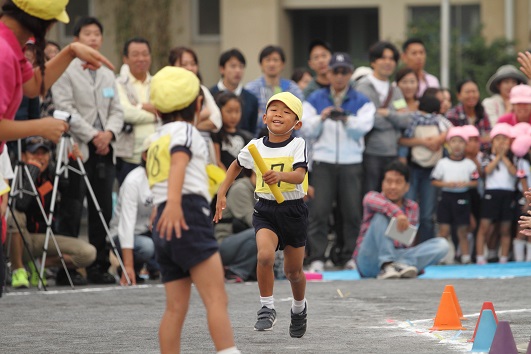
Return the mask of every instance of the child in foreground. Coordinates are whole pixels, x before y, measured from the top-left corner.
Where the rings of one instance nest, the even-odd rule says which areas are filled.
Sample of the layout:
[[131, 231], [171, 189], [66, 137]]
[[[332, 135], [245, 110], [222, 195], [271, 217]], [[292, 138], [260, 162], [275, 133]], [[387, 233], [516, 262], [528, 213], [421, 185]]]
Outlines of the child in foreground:
[[[257, 312], [258, 318], [254, 328], [258, 331], [267, 331], [272, 329], [276, 321], [276, 313], [273, 294], [274, 280], [273, 268], [275, 259], [275, 251], [279, 249], [284, 251], [284, 271], [291, 285], [294, 300], [291, 307], [291, 321], [289, 331], [291, 337], [300, 338], [305, 334], [307, 323], [307, 305], [305, 297], [306, 279], [302, 269], [307, 235], [308, 217], [308, 209], [302, 198], [306, 195], [303, 185], [307, 170], [307, 157], [305, 140], [291, 136], [292, 131], [300, 129], [302, 125], [302, 102], [289, 92], [282, 92], [271, 97], [266, 106], [266, 112], [262, 119], [269, 132], [268, 136], [253, 140], [241, 150], [237, 158], [229, 167], [225, 180], [219, 189], [214, 221], [218, 222], [222, 216], [222, 211], [226, 206], [226, 193], [243, 168], [253, 169], [257, 175], [255, 191], [259, 199], [254, 208], [253, 223], [256, 233], [258, 257], [257, 264], [257, 276], [262, 308]], [[255, 164], [247, 147], [254, 144], [270, 170], [262, 174]], [[268, 185], [277, 184], [285, 200], [281, 205], [277, 203]]]
[[217, 352], [225, 354], [236, 354], [241, 352], [235, 347], [232, 329], [227, 310], [227, 296], [225, 292], [223, 268], [210, 218], [208, 183], [206, 168], [208, 152], [205, 141], [193, 124], [197, 117], [201, 108], [199, 81], [193, 73], [185, 69], [174, 67], [164, 67], [152, 78], [150, 99], [157, 110], [163, 124], [157, 131], [148, 152], [146, 168], [157, 211], [154, 221], [153, 238], [157, 258], [166, 292], [166, 309], [161, 322], [159, 332], [160, 349], [162, 353], [179, 353], [181, 332], [189, 304], [192, 282], [196, 287], [206, 308], [209, 330]]

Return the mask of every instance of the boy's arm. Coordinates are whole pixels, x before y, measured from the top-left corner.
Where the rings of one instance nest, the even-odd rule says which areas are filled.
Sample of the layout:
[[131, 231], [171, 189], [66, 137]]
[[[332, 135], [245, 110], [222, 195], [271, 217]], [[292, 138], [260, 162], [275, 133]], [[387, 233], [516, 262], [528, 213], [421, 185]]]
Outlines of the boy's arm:
[[217, 198], [216, 209], [215, 214], [213, 220], [216, 223], [222, 219], [222, 211], [226, 206], [226, 195], [229, 188], [240, 173], [242, 168], [238, 163], [237, 159], [232, 162], [232, 163], [226, 173], [225, 179], [219, 188], [217, 194]]
[[182, 207], [182, 189], [184, 182], [186, 167], [190, 160], [190, 155], [186, 152], [182, 151], [178, 151], [172, 154], [168, 183], [168, 196], [165, 207], [157, 224], [156, 228], [159, 232], [160, 237], [170, 241], [174, 230], [177, 238], [181, 238], [181, 229], [188, 230], [188, 227], [184, 218]]
[[293, 184], [301, 184], [304, 180], [306, 173], [306, 168], [300, 167], [290, 172], [282, 172], [270, 170], [265, 173], [262, 177], [265, 183], [269, 185], [277, 184], [279, 182], [283, 182]]

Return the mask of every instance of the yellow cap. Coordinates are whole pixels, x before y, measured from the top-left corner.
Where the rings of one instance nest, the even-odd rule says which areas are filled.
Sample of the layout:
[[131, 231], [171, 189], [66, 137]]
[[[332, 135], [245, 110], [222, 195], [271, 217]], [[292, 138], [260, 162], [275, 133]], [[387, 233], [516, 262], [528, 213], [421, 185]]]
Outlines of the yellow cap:
[[301, 100], [291, 93], [289, 92], [282, 92], [272, 96], [268, 101], [266, 107], [266, 111], [272, 101], [278, 101], [282, 102], [295, 113], [299, 120], [302, 120], [302, 104]]
[[70, 19], [66, 11], [66, 7], [69, 0], [12, 0], [13, 3], [20, 9], [30, 15], [43, 20], [51, 20], [55, 19], [61, 22], [65, 23], [69, 23]]
[[199, 94], [200, 84], [199, 80], [195, 74], [188, 70], [182, 68], [171, 66], [167, 66], [163, 68], [152, 77], [150, 89], [150, 102], [154, 105], [156, 109], [162, 113], [168, 113], [186, 108], [197, 98]]

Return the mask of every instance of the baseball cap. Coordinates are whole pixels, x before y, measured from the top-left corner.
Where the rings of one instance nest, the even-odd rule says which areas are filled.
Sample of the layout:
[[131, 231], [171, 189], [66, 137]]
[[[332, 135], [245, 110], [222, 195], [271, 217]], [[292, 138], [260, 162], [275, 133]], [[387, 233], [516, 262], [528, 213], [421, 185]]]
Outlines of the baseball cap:
[[524, 104], [531, 104], [531, 86], [530, 86], [523, 84], [521, 85], [517, 85], [512, 88], [510, 92], [510, 103], [513, 104], [523, 103]]
[[354, 69], [351, 58], [350, 57], [347, 53], [341, 52], [337, 52], [332, 54], [332, 56], [329, 63], [329, 68], [332, 69], [339, 68], [341, 67], [349, 69], [351, 71], [355, 70]]
[[478, 137], [479, 139], [480, 135], [479, 130], [473, 125], [463, 125], [465, 126], [461, 126], [462, 131], [467, 135], [467, 140], [471, 137]]
[[272, 101], [278, 101], [282, 102], [295, 113], [298, 119], [302, 121], [302, 102], [296, 96], [289, 92], [282, 92], [272, 96], [268, 101], [266, 107], [266, 111]]
[[447, 141], [451, 141], [449, 140], [454, 137], [459, 137], [468, 142], [469, 136], [463, 128], [464, 127], [456, 126], [458, 127], [454, 127], [450, 128], [447, 134], [446, 139]]
[[150, 91], [150, 100], [157, 110], [163, 113], [168, 113], [181, 110], [187, 107], [198, 97], [200, 88], [200, 82], [196, 75], [190, 71], [183, 68], [171, 66], [167, 66], [163, 68], [152, 77]]
[[43, 20], [52, 20], [54, 19], [64, 23], [69, 23], [70, 19], [66, 11], [66, 7], [69, 1], [70, 0], [12, 0], [13, 3], [20, 9], [30, 15]]
[[493, 138], [498, 135], [503, 135], [510, 138], [514, 136], [513, 135], [512, 126], [507, 123], [497, 123], [492, 129], [490, 132], [490, 137]]
[[35, 153], [39, 148], [43, 148], [47, 150], [47, 151], [51, 151], [52, 143], [48, 140], [42, 137], [38, 136], [32, 136], [27, 138], [26, 138], [24, 142], [25, 144], [25, 151], [27, 151], [31, 153]]

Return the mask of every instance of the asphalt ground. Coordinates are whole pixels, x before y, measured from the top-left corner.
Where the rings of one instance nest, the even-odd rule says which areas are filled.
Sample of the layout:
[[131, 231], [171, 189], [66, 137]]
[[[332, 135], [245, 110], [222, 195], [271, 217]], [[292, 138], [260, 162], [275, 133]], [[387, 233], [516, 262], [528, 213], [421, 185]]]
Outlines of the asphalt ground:
[[[420, 279], [386, 280], [324, 281], [308, 282], [307, 292], [309, 321], [306, 335], [300, 339], [291, 338], [288, 332], [291, 295], [289, 283], [285, 280], [276, 282], [275, 295], [278, 321], [271, 332], [255, 332], [253, 327], [260, 304], [257, 283], [226, 284], [229, 297], [229, 310], [238, 348], [244, 353], [462, 353], [470, 351], [472, 344], [465, 341], [471, 338], [483, 301], [492, 301], [499, 319], [509, 321], [516, 343], [525, 348], [531, 334], [531, 305], [529, 301], [530, 277], [519, 277], [508, 279], [479, 279], [439, 280]], [[155, 353], [159, 351], [157, 334], [159, 322], [164, 310], [165, 296], [163, 286], [154, 280], [143, 285], [126, 289], [118, 286], [69, 288], [49, 286], [48, 291], [10, 289], [0, 300], [0, 353]], [[195, 289], [182, 336], [182, 353], [215, 353], [207, 328], [204, 308]], [[463, 312], [468, 319], [462, 323], [466, 330], [430, 332], [444, 286], [453, 284]]]

